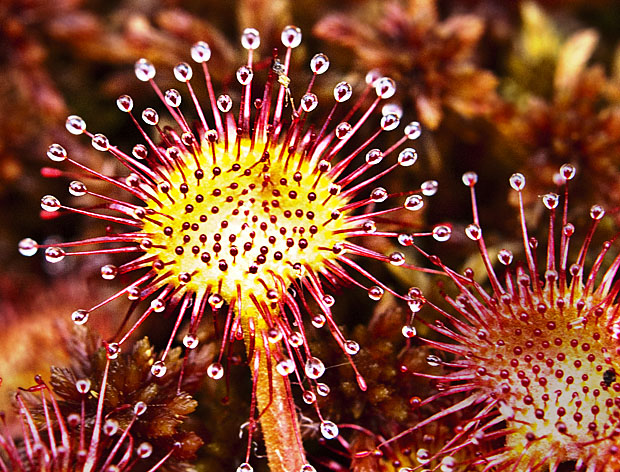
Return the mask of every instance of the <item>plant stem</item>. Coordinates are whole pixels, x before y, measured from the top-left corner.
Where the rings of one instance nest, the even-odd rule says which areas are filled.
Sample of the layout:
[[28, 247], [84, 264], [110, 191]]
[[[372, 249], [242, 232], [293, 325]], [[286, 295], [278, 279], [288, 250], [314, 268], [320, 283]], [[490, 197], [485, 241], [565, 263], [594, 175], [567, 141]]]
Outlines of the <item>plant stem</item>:
[[[275, 369], [277, 361], [273, 354], [277, 349], [277, 344], [268, 345], [267, 334], [269, 327], [255, 307], [251, 306], [242, 311], [242, 325], [248, 360], [252, 371], [255, 387], [255, 397], [257, 412], [261, 415], [259, 420], [266, 449], [271, 472], [297, 472], [306, 462], [297, 415], [288, 376], [282, 376]], [[252, 341], [251, 318], [254, 326], [254, 352], [250, 352]], [[256, 369], [256, 360], [258, 356], [258, 369]]]

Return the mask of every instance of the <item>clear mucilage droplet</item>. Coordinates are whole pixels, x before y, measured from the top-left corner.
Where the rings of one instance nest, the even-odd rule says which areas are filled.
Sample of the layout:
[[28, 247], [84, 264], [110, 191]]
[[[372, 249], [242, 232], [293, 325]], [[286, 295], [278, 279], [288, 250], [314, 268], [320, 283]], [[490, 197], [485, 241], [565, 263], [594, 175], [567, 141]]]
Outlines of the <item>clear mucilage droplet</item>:
[[91, 387], [91, 383], [89, 379], [79, 379], [81, 380], [77, 380], [75, 384], [76, 388], [77, 391], [82, 394], [85, 394], [89, 392]]
[[332, 168], [332, 166], [330, 162], [326, 160], [320, 160], [318, 164], [317, 163], [317, 168], [321, 173], [325, 173], [330, 171]]
[[424, 201], [421, 195], [411, 195], [406, 198], [406, 199], [404, 203], [404, 208], [410, 211], [417, 211], [421, 209], [424, 205]]
[[304, 370], [307, 377], [311, 379], [318, 379], [323, 375], [325, 371], [325, 367], [322, 361], [315, 357], [309, 357], [305, 364]]
[[116, 102], [118, 109], [123, 112], [128, 113], [133, 110], [133, 104], [134, 106], [133, 99], [128, 95], [120, 95]]
[[316, 95], [312, 93], [306, 93], [301, 99], [301, 106], [303, 111], [308, 112], [313, 111], [318, 105], [318, 99]]
[[317, 393], [321, 396], [325, 397], [329, 395], [330, 391], [330, 390], [329, 386], [323, 383], [319, 382], [316, 385], [316, 387]]
[[416, 451], [416, 458], [419, 463], [423, 465], [428, 463], [430, 460], [432, 455], [431, 454], [427, 449], [421, 448]]
[[67, 423], [70, 428], [76, 428], [81, 422], [81, 418], [79, 414], [75, 413], [72, 413], [67, 416]]
[[451, 456], [447, 456], [443, 457], [440, 464], [440, 468], [441, 472], [453, 472], [455, 469], [456, 464], [456, 460]]
[[308, 404], [312, 404], [316, 401], [316, 397], [315, 393], [310, 390], [307, 390], [303, 392], [302, 397], [305, 403]]
[[45, 252], [45, 257], [48, 262], [53, 263], [57, 263], [61, 261], [65, 258], [66, 253], [62, 248], [56, 247], [48, 247]]
[[390, 264], [397, 266], [403, 265], [405, 262], [405, 255], [399, 252], [392, 252], [388, 257]]
[[273, 344], [278, 343], [282, 340], [283, 336], [282, 330], [277, 327], [273, 327], [268, 330], [267, 337], [269, 343]]
[[102, 429], [105, 435], [109, 436], [113, 436], [114, 435], [118, 432], [119, 426], [118, 421], [114, 419], [107, 419], [104, 423]]
[[141, 81], [147, 82], [155, 77], [156, 73], [156, 69], [151, 62], [143, 58], [141, 58], [135, 63], [134, 67], [134, 71], [137, 78]]
[[560, 169], [560, 173], [562, 177], [566, 180], [572, 180], [574, 177], [576, 173], [576, 169], [573, 165], [569, 164], [563, 164]]
[[224, 369], [222, 365], [218, 362], [213, 362], [215, 363], [210, 364], [207, 369], [207, 375], [211, 378], [215, 380], [218, 380], [222, 378], [224, 374]]
[[343, 139], [348, 136], [352, 129], [351, 125], [347, 122], [343, 122], [339, 124], [338, 124], [335, 130], [335, 134], [338, 139]]
[[389, 194], [387, 190], [385, 188], [381, 187], [377, 187], [371, 191], [370, 198], [370, 200], [376, 203], [380, 203], [386, 201], [389, 195]]
[[323, 327], [325, 325], [326, 319], [324, 315], [322, 314], [315, 314], [311, 319], [312, 324], [315, 328], [319, 329]]
[[77, 135], [83, 134], [86, 128], [86, 124], [82, 118], [76, 115], [72, 115], [67, 118], [65, 125], [66, 129], [72, 134]]
[[182, 101], [182, 99], [180, 93], [175, 89], [169, 89], [165, 92], [164, 96], [165, 102], [170, 106], [174, 108], [175, 108], [179, 107]]
[[515, 173], [510, 177], [509, 181], [512, 188], [517, 191], [521, 191], [525, 186], [525, 178], [523, 174], [519, 173]]
[[238, 82], [242, 85], [246, 85], [250, 83], [253, 77], [253, 73], [252, 69], [246, 66], [241, 66], [237, 71], [236, 75]]
[[219, 110], [223, 113], [228, 113], [231, 109], [233, 104], [232, 100], [230, 96], [226, 94], [221, 94], [217, 99], [217, 106]]
[[276, 370], [281, 376], [285, 377], [289, 375], [295, 371], [295, 364], [293, 360], [288, 358], [284, 358], [276, 364]]
[[184, 62], [180, 62], [173, 68], [173, 72], [175, 77], [179, 82], [183, 82], [185, 83], [190, 81], [193, 75], [193, 71], [191, 67], [188, 63]]
[[465, 230], [466, 235], [472, 240], [476, 241], [480, 239], [482, 234], [482, 231], [479, 225], [473, 223], [469, 225], [468, 225]]
[[412, 148], [404, 148], [399, 154], [398, 158], [398, 162], [401, 166], [406, 167], [412, 166], [417, 160], [417, 152]]
[[183, 345], [189, 349], [194, 349], [198, 346], [199, 342], [199, 340], [197, 336], [193, 334], [189, 333], [183, 339]]
[[191, 47], [191, 56], [194, 61], [198, 63], [202, 63], [210, 61], [211, 56], [211, 50], [208, 44], [204, 41], [200, 41], [196, 43]]
[[153, 310], [157, 313], [162, 313], [165, 309], [166, 305], [165, 301], [160, 298], [156, 298], [151, 301], [150, 305]]
[[375, 68], [367, 72], [365, 77], [365, 81], [367, 85], [372, 85], [378, 80], [384, 76], [381, 74], [380, 70]]
[[21, 240], [18, 244], [18, 250], [23, 256], [30, 257], [34, 255], [38, 252], [38, 243], [34, 240], [30, 238], [26, 238]]
[[416, 121], [413, 121], [406, 126], [404, 132], [408, 139], [413, 140], [415, 140], [419, 138], [422, 132], [422, 129], [420, 123]]
[[325, 439], [331, 439], [336, 438], [339, 434], [339, 430], [338, 426], [334, 423], [330, 421], [322, 421], [320, 427], [321, 433]]
[[346, 101], [351, 98], [352, 94], [352, 88], [350, 84], [346, 82], [339, 82], [334, 88], [334, 97], [337, 102], [341, 103]]
[[324, 53], [319, 53], [314, 55], [310, 62], [310, 66], [311, 70], [314, 74], [320, 75], [324, 73], [328, 70], [330, 63], [329, 59]]
[[598, 205], [593, 205], [590, 210], [590, 215], [592, 219], [596, 220], [600, 220], [605, 215], [605, 211], [602, 206]]
[[410, 297], [407, 302], [409, 308], [411, 312], [415, 314], [415, 313], [419, 312], [424, 305], [425, 303], [425, 299], [420, 296], [413, 296], [415, 297]]
[[121, 351], [121, 349], [118, 343], [110, 343], [106, 345], [106, 350], [107, 358], [111, 360], [117, 359]]
[[135, 300], [139, 299], [141, 295], [141, 290], [137, 287], [133, 287], [127, 290], [127, 295], [129, 300]]
[[151, 367], [151, 372], [153, 376], [158, 377], [163, 377], [167, 371], [167, 367], [165, 365], [163, 361], [156, 361]]
[[137, 456], [138, 455], [141, 459], [145, 459], [151, 456], [153, 449], [152, 445], [150, 443], [146, 442], [141, 442], [136, 449]]
[[249, 50], [253, 50], [257, 49], [260, 45], [260, 35], [257, 29], [251, 28], [246, 28], [243, 32], [241, 38], [241, 42], [244, 49]]
[[395, 114], [389, 114], [382, 116], [380, 124], [383, 131], [391, 131], [395, 129], [399, 126], [400, 122], [399, 117]]
[[224, 300], [222, 296], [218, 294], [213, 294], [209, 296], [208, 301], [209, 304], [213, 310], [216, 310], [222, 307], [224, 303]]
[[465, 185], [470, 187], [476, 184], [478, 179], [478, 175], [474, 172], [469, 171], [469, 172], [464, 173], [462, 177], [462, 181]]
[[391, 98], [395, 94], [396, 90], [396, 85], [393, 79], [386, 77], [381, 77], [374, 82], [373, 86], [378, 97], [382, 99], [386, 99]]
[[136, 144], [132, 149], [132, 154], [135, 158], [139, 160], [143, 160], [147, 158], [148, 156], [148, 150], [145, 145], [140, 144]]
[[74, 180], [69, 185], [69, 193], [74, 196], [79, 197], [85, 195], [87, 191], [87, 188], [85, 184], [80, 181]]
[[65, 149], [61, 145], [57, 144], [53, 144], [48, 147], [47, 156], [49, 159], [55, 162], [59, 162], [64, 161], [67, 157], [67, 153]]
[[55, 197], [51, 195], [47, 195], [41, 198], [41, 207], [44, 211], [53, 212], [59, 210], [60, 206], [61, 206], [59, 200]]
[[101, 267], [101, 277], [106, 280], [113, 280], [116, 276], [118, 274], [118, 270], [117, 267], [111, 264], [108, 264]]
[[501, 249], [498, 253], [498, 259], [500, 263], [507, 266], [511, 263], [513, 259], [513, 255], [511, 251], [506, 249]]
[[93, 148], [99, 151], [107, 151], [110, 147], [109, 141], [107, 137], [105, 135], [101, 134], [96, 134], [92, 136], [91, 143], [93, 147]]
[[77, 325], [81, 325], [85, 324], [88, 320], [89, 316], [89, 310], [79, 309], [75, 311], [74, 311], [71, 316], [72, 321]]
[[283, 30], [281, 34], [281, 40], [283, 45], [288, 48], [294, 48], [298, 47], [301, 43], [302, 39], [302, 34], [301, 29], [297, 27], [292, 25], [287, 25]]
[[417, 333], [416, 328], [411, 325], [404, 325], [401, 331], [404, 337], [409, 339], [415, 337]]
[[376, 226], [375, 222], [371, 220], [368, 220], [362, 223], [362, 230], [368, 233], [372, 233], [376, 232]]
[[157, 112], [152, 108], [146, 108], [142, 113], [142, 118], [145, 123], [149, 125], [156, 126], [159, 122], [159, 116]]
[[397, 239], [400, 245], [406, 247], [412, 246], [414, 243], [414, 239], [413, 235], [405, 233], [402, 233], [398, 235]]
[[372, 149], [367, 152], [367, 153], [365, 157], [366, 163], [372, 166], [379, 164], [383, 159], [383, 154], [381, 150], [377, 149]]
[[138, 401], [134, 406], [133, 410], [136, 415], [139, 416], [143, 415], [146, 411], [148, 407], [147, 407], [146, 403], [142, 401]]
[[450, 227], [445, 225], [438, 225], [433, 228], [432, 234], [434, 239], [440, 242], [444, 242], [449, 240], [451, 236], [452, 231]]
[[375, 301], [377, 301], [381, 299], [384, 293], [384, 289], [378, 286], [373, 286], [368, 289], [368, 294], [369, 298]]
[[355, 355], [359, 352], [360, 348], [359, 344], [355, 341], [351, 340], [346, 340], [344, 343], [344, 351], [350, 355]]
[[303, 343], [303, 338], [300, 332], [294, 332], [289, 335], [288, 339], [288, 343], [293, 347], [298, 347], [302, 345]]
[[436, 194], [439, 186], [438, 182], [435, 180], [429, 180], [422, 183], [420, 188], [421, 188], [423, 195], [428, 196], [432, 196]]

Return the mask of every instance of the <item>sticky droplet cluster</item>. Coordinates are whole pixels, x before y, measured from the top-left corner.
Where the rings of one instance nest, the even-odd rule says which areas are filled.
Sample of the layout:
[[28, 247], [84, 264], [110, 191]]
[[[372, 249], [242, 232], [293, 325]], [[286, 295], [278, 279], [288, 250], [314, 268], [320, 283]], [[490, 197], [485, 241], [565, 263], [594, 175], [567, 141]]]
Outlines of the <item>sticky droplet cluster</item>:
[[[169, 184], [160, 185], [156, 200], [165, 203], [166, 215], [174, 215], [174, 219], [158, 218], [159, 206], [151, 202], [144, 214], [144, 232], [153, 235], [142, 242], [148, 254], [157, 258], [153, 266], [159, 274], [169, 274], [188, 290], [201, 291], [210, 286], [226, 301], [236, 297], [237, 285], [263, 299], [276, 300], [280, 295], [273, 283], [274, 275], [286, 282], [303, 274], [306, 267], [317, 268], [326, 260], [336, 259], [333, 247], [346, 241], [345, 226], [337, 210], [346, 204], [329, 174], [331, 166], [328, 162], [319, 163], [313, 170], [308, 162], [280, 147], [274, 148], [272, 158], [269, 150], [250, 151], [251, 142], [241, 140], [239, 155], [226, 151], [223, 144], [214, 147], [215, 163], [198, 168], [194, 160], [186, 156], [185, 168], [192, 181], [188, 184], [179, 173], [167, 175]], [[153, 216], [146, 219], [150, 209]], [[288, 163], [281, 156], [285, 152]]]

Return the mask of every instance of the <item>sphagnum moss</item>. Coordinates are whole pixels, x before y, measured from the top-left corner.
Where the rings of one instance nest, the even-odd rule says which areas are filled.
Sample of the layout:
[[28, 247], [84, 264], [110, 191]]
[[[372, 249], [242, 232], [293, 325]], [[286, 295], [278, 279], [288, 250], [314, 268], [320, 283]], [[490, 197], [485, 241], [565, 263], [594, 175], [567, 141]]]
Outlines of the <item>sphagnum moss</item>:
[[73, 359], [68, 367], [52, 367], [50, 385], [37, 375], [34, 386], [19, 391], [15, 396], [15, 409], [21, 423], [21, 437], [13, 439], [8, 428], [0, 432], [0, 470], [18, 472], [78, 472], [185, 471], [194, 470], [190, 462], [203, 441], [193, 432], [183, 430], [181, 425], [196, 406], [196, 401], [184, 390], [196, 388], [195, 374], [185, 378], [191, 381], [179, 384], [179, 371], [184, 367], [196, 374], [195, 358], [188, 363], [180, 358], [180, 349], [176, 348], [171, 353], [171, 368], [165, 376], [159, 378], [151, 376], [150, 369], [157, 354], [146, 338], [139, 341], [130, 350], [111, 360], [104, 347], [96, 348], [102, 341], [83, 327], [76, 327], [73, 334], [66, 340]]
[[[73, 181], [68, 188], [73, 196], [90, 195], [101, 200], [100, 208], [116, 211], [120, 216], [66, 206], [53, 196], [42, 197], [42, 208], [47, 212], [75, 212], [136, 230], [50, 246], [41, 245], [28, 238], [20, 242], [20, 252], [29, 256], [44, 248], [47, 261], [55, 262], [72, 255], [117, 253], [137, 256], [122, 265], [105, 265], [100, 270], [104, 280], [135, 271], [143, 275], [106, 300], [90, 308], [76, 310], [71, 317], [81, 325], [103, 305], [124, 295], [133, 301], [130, 314], [140, 300], [150, 300], [150, 305], [122, 338], [108, 344], [109, 354], [115, 356], [129, 335], [151, 314], [176, 310], [176, 322], [163, 356], [151, 366], [155, 377], [166, 374], [166, 356], [183, 321], [188, 318], [189, 328], [183, 342], [191, 350], [198, 344], [196, 330], [203, 316], [210, 311], [224, 314], [221, 348], [217, 359], [207, 371], [214, 380], [224, 377], [228, 343], [244, 339], [248, 363], [253, 372], [253, 405], [258, 412], [272, 470], [313, 471], [305, 457], [288, 377], [292, 374], [301, 386], [305, 402], [316, 405], [316, 395], [325, 395], [330, 389], [318, 381], [326, 369], [322, 361], [312, 355], [304, 332], [304, 313], [309, 311], [314, 327], [326, 325], [356, 372], [360, 389], [367, 388], [352, 359], [359, 349], [358, 342], [344, 338], [330, 310], [335, 300], [325, 287], [347, 283], [363, 288], [376, 301], [387, 291], [408, 302], [408, 295], [399, 295], [356, 263], [356, 255], [407, 267], [404, 253], [381, 254], [361, 244], [365, 236], [391, 238], [408, 247], [417, 236], [431, 236], [440, 241], [450, 238], [450, 227], [442, 225], [423, 233], [394, 232], [393, 213], [419, 210], [437, 189], [436, 181], [425, 181], [419, 189], [395, 193], [373, 184], [398, 168], [412, 166], [418, 157], [414, 148], [400, 146], [421, 135], [417, 121], [405, 126], [404, 135], [387, 149], [370, 148], [378, 136], [400, 126], [399, 107], [387, 107], [368, 138], [348, 153], [343, 150], [384, 101], [396, 93], [393, 80], [369, 72], [366, 89], [352, 109], [343, 108], [354, 92], [348, 82], [335, 84], [332, 110], [320, 126], [306, 126], [319, 100], [312, 91], [315, 80], [329, 68], [329, 59], [321, 53], [311, 59], [312, 80], [298, 101], [292, 95], [288, 73], [292, 50], [301, 44], [301, 30], [291, 25], [281, 33], [285, 51], [282, 61], [274, 54], [265, 87], [257, 93], [254, 84], [254, 55], [260, 43], [259, 32], [248, 27], [240, 38], [249, 61], [235, 72], [242, 89], [237, 117], [232, 113], [233, 99], [227, 94], [215, 96], [208, 68], [211, 51], [204, 41], [192, 46], [191, 56], [204, 72], [213, 122], [209, 124], [192, 86], [193, 69], [183, 61], [174, 68], [174, 76], [185, 85], [197, 116], [197, 124], [190, 125], [179, 107], [182, 95], [175, 88], [162, 92], [154, 81], [156, 68], [145, 58], [135, 64], [136, 77], [152, 86], [178, 127], [161, 127], [158, 113], [150, 107], [141, 112], [142, 121], [153, 127], [160, 143], [155, 142], [134, 116], [132, 98], [123, 94], [116, 105], [130, 116], [145, 142], [136, 145], [130, 155], [111, 144], [106, 136], [89, 132], [82, 117], [70, 116], [65, 126], [73, 135], [87, 134], [96, 149], [113, 154], [130, 172], [123, 180], [99, 173], [70, 158], [60, 143], [51, 145], [47, 154], [52, 161], [65, 161], [93, 177], [122, 189], [143, 204], [135, 204], [91, 192], [83, 182]], [[239, 467], [240, 472], [251, 471], [250, 452], [257, 416], [251, 412], [246, 459]], [[328, 440], [339, 435], [337, 424], [323, 418], [317, 406], [321, 432]], [[92, 244], [112, 245], [102, 249], [66, 252], [66, 248]], [[397, 160], [379, 172], [379, 163], [397, 153]], [[385, 200], [400, 200], [399, 204], [381, 208]]]

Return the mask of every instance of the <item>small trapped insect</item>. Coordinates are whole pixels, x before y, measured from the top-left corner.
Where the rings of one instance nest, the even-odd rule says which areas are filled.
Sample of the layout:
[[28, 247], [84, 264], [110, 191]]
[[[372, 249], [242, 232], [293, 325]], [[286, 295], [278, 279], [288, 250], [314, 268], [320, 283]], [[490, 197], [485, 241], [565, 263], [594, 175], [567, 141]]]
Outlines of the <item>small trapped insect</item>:
[[609, 387], [616, 381], [616, 373], [614, 369], [610, 368], [603, 373], [603, 381], [606, 386]]
[[292, 109], [295, 109], [294, 103], [291, 92], [289, 87], [291, 80], [287, 75], [285, 66], [276, 58], [273, 63], [272, 68], [278, 79], [278, 83], [282, 86], [285, 91], [285, 96], [286, 100], [285, 105], [286, 107], [290, 103]]

